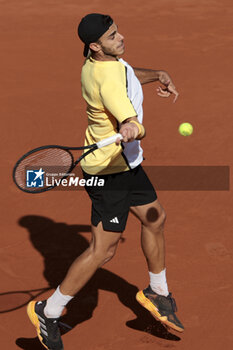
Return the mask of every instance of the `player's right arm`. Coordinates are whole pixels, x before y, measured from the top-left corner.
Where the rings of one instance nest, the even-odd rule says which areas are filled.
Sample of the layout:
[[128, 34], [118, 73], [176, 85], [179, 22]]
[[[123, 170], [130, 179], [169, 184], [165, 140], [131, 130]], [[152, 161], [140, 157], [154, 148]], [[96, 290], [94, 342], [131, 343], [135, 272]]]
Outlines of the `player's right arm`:
[[119, 131], [122, 134], [124, 143], [125, 142], [130, 142], [136, 139], [140, 140], [145, 137], [146, 133], [144, 126], [139, 122], [137, 116], [130, 118], [127, 119], [123, 122]]
[[120, 126], [119, 132], [122, 134], [124, 142], [130, 142], [136, 139], [142, 139], [145, 135], [145, 129], [143, 125], [138, 121], [136, 112], [127, 94], [127, 86], [126, 81], [125, 68], [119, 65], [116, 70], [112, 69], [111, 74], [105, 76], [100, 87], [100, 93], [103, 104], [108, 111], [115, 117], [117, 121]]

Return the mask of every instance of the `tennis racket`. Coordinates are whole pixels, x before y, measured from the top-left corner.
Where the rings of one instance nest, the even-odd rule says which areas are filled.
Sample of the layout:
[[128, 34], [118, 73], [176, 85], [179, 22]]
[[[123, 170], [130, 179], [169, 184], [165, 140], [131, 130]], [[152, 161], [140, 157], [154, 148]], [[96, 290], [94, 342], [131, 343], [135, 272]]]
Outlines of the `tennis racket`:
[[[48, 145], [39, 147], [32, 150], [23, 155], [16, 163], [13, 170], [13, 179], [18, 188], [23, 191], [29, 193], [41, 193], [53, 189], [58, 185], [60, 181], [68, 177], [69, 175], [79, 162], [89, 154], [97, 149], [107, 146], [114, 143], [119, 139], [122, 140], [122, 135], [118, 133], [94, 144], [81, 147], [70, 147], [54, 145]], [[43, 180], [44, 173], [53, 173], [55, 180], [52, 185], [47, 186]], [[71, 151], [73, 150], [87, 150], [75, 161]]]

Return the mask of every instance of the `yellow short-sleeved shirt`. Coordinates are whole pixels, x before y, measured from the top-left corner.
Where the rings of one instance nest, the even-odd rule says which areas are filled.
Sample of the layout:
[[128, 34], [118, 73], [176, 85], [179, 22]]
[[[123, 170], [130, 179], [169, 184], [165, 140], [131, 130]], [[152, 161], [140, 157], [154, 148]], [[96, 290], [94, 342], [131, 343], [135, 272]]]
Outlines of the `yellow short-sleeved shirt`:
[[[85, 135], [85, 145], [93, 144], [105, 138], [114, 135], [117, 131], [118, 125], [126, 119], [137, 115], [136, 111], [127, 95], [127, 82], [126, 69], [123, 63], [119, 61], [97, 61], [90, 57], [85, 62], [83, 66], [81, 76], [82, 90], [82, 94], [87, 104], [88, 126]], [[128, 164], [123, 155], [122, 151], [122, 147], [114, 144], [98, 149], [84, 158], [81, 162], [81, 166], [86, 173], [95, 175], [98, 174], [109, 174], [129, 170]]]

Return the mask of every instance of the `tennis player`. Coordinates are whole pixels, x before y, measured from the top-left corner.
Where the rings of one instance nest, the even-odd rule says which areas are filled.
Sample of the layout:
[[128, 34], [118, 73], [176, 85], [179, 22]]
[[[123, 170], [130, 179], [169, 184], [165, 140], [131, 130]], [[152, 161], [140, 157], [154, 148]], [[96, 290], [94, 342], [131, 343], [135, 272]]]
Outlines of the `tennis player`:
[[84, 50], [85, 61], [82, 70], [81, 79], [83, 96], [87, 104], [88, 125], [85, 135], [85, 145], [92, 144], [118, 132], [122, 134], [124, 140], [95, 151], [83, 159], [81, 164], [85, 180], [94, 175], [104, 179], [105, 183], [103, 187], [90, 187], [86, 188], [92, 202], [92, 212], [91, 216], [92, 230], [92, 240], [88, 249], [73, 262], [64, 280], [53, 294], [46, 300], [37, 302], [33, 301], [29, 303], [27, 311], [32, 323], [36, 326], [39, 339], [46, 348], [52, 350], [59, 350], [63, 349], [59, 328], [59, 319], [66, 305], [87, 282], [99, 268], [114, 256], [119, 241], [125, 228], [129, 212], [133, 213], [141, 223], [141, 245], [148, 265], [149, 285], [146, 289], [139, 291], [136, 296], [138, 302], [148, 310], [165, 325], [177, 331], [182, 332], [184, 327], [175, 314], [176, 310], [175, 300], [169, 291], [166, 279], [164, 240], [164, 232], [165, 212], [157, 198], [156, 192], [141, 165], [143, 158], [143, 151], [141, 147], [140, 140], [145, 137], [145, 129], [142, 124], [143, 114], [142, 106], [143, 96], [141, 84], [157, 81], [161, 82], [164, 86], [158, 89], [158, 96], [167, 97], [172, 93], [177, 100], [178, 94], [169, 75], [165, 71], [161, 71], [133, 68], [120, 57], [124, 52], [124, 38], [119, 32], [116, 24], [110, 16], [99, 14], [88, 14], [81, 21], [78, 27], [78, 35], [85, 45]]

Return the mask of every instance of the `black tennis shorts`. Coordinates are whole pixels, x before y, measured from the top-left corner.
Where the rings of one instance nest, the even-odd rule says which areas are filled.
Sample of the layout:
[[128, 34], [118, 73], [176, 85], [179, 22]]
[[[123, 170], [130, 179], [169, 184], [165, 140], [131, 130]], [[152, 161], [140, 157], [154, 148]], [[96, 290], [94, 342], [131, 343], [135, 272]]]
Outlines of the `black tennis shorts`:
[[128, 171], [114, 174], [97, 176], [88, 174], [84, 172], [82, 173], [87, 184], [91, 178], [95, 177], [95, 183], [99, 181], [99, 179], [104, 180], [104, 186], [84, 186], [92, 202], [92, 206], [91, 221], [92, 225], [97, 226], [101, 221], [105, 231], [123, 232], [125, 228], [130, 208], [130, 207], [144, 205], [155, 201], [157, 197], [155, 190], [149, 179], [140, 164], [135, 168]]

